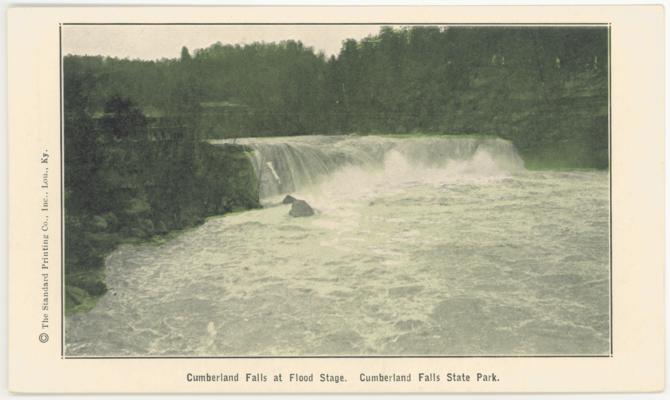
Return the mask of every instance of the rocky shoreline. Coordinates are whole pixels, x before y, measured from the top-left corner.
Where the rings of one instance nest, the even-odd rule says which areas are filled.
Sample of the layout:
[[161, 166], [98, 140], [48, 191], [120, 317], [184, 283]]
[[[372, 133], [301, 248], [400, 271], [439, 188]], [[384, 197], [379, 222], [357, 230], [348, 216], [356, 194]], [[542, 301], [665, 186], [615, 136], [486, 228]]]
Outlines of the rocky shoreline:
[[[134, 188], [131, 195], [120, 209], [99, 214], [66, 214], [65, 251], [65, 315], [88, 311], [94, 307], [98, 298], [107, 292], [104, 267], [106, 257], [120, 245], [125, 243], [162, 242], [188, 228], [202, 224], [207, 217], [260, 207], [257, 181], [253, 167], [246, 153], [248, 149], [243, 146], [215, 146], [201, 142], [198, 146], [198, 169], [189, 171], [181, 177], [190, 180], [190, 189], [187, 194], [170, 198], [161, 196], [162, 202], [150, 201], [150, 192], [160, 190], [160, 180], [152, 185], [145, 183], [145, 179], [136, 179], [144, 184]], [[160, 169], [160, 163], [149, 162], [143, 176], [161, 172], [151, 169]], [[154, 161], [159, 158], [160, 148], [156, 145], [154, 149]], [[171, 202], [168, 207], [163, 202]], [[128, 191], [127, 187], [118, 189]]]

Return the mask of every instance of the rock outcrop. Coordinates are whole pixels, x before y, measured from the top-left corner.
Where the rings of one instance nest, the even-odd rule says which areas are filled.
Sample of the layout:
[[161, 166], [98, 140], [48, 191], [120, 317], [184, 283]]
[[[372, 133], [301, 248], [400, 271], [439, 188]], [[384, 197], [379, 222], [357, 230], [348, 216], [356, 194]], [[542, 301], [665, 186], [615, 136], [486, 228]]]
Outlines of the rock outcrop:
[[289, 212], [289, 215], [293, 217], [304, 217], [311, 216], [315, 213], [313, 209], [306, 201], [302, 200], [295, 199]]
[[282, 202], [282, 204], [293, 204], [297, 199], [290, 195], [286, 195]]

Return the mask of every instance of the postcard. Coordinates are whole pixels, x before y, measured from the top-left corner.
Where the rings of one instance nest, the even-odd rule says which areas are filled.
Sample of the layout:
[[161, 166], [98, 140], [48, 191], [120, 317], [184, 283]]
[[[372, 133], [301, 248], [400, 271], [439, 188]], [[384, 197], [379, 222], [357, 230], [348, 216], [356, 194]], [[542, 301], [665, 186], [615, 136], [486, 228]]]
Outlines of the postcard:
[[408, 6], [402, 7], [52, 7], [10, 9], [8, 34], [10, 214], [9, 349], [10, 390], [21, 393], [304, 393], [576, 392], [661, 391], [664, 387], [664, 19], [662, 6]]

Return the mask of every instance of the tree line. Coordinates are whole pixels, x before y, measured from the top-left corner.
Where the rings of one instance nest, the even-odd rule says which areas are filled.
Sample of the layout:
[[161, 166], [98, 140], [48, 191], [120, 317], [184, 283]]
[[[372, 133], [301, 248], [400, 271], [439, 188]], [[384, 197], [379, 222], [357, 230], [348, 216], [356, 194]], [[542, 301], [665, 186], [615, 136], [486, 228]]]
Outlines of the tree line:
[[362, 39], [344, 41], [339, 54], [327, 57], [296, 41], [227, 46], [220, 43], [192, 52], [183, 47], [181, 58], [150, 61], [83, 56], [67, 56], [64, 61], [66, 85], [73, 79], [87, 90], [86, 108], [99, 113], [110, 97], [120, 93], [138, 103], [144, 112], [159, 120], [181, 117], [181, 121], [163, 121], [168, 126], [182, 125], [203, 138], [250, 136], [361, 133], [394, 133], [493, 134], [513, 140], [523, 155], [531, 161], [545, 159], [566, 166], [606, 168], [607, 164], [608, 33], [605, 27], [451, 27], [418, 26], [401, 28], [382, 27], [379, 33]]

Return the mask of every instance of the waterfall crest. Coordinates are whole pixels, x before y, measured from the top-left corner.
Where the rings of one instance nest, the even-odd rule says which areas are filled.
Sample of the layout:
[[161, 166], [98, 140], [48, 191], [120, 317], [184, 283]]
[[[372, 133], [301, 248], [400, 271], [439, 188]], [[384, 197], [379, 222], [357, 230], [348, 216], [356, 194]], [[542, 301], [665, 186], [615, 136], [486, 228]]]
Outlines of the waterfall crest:
[[[511, 142], [499, 138], [489, 137], [421, 136], [405, 137], [381, 136], [315, 136], [309, 136], [238, 139], [236, 142], [247, 146], [253, 150], [251, 157], [255, 170], [260, 182], [260, 197], [264, 198], [289, 193], [321, 183], [323, 179], [344, 167], [354, 166], [369, 169], [378, 169], [388, 167], [388, 158], [401, 156], [409, 167], [418, 168], [445, 169], [457, 162], [472, 161], [476, 163], [468, 168], [482, 168], [486, 170], [512, 172], [523, 168], [523, 163]], [[216, 140], [211, 143], [217, 145], [230, 143], [230, 140]]]

